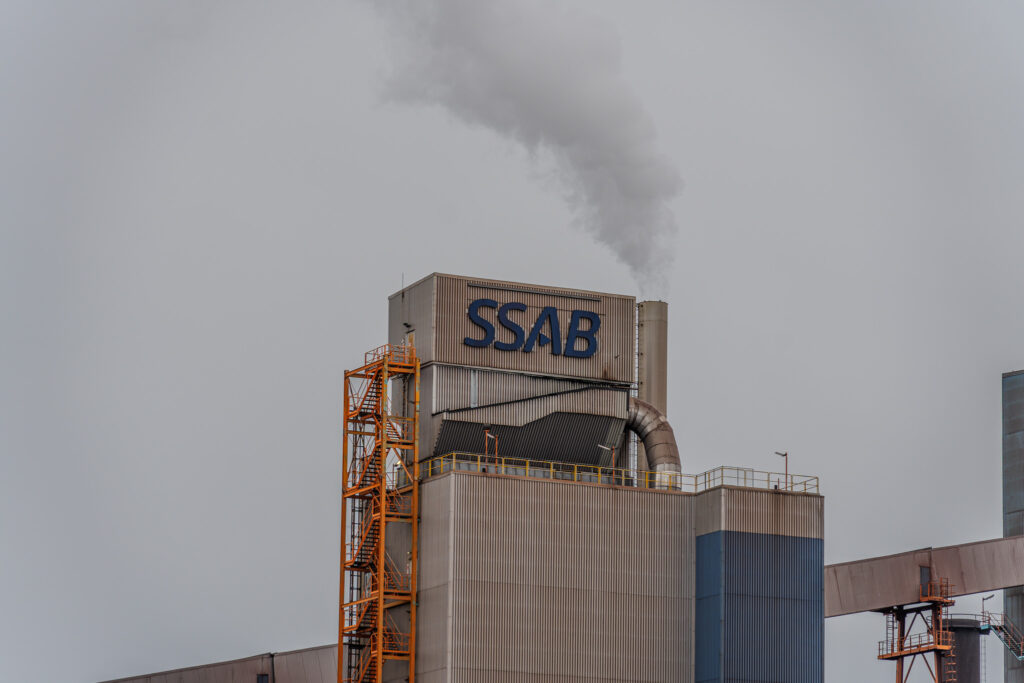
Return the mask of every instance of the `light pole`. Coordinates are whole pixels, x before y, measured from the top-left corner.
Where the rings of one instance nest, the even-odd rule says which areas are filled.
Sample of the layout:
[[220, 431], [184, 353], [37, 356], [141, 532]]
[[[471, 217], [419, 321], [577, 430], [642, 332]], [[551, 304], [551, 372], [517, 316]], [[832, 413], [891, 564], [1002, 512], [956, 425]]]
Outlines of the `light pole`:
[[785, 489], [789, 490], [788, 465], [788, 452], [780, 452], [776, 451], [775, 454], [784, 458], [785, 462]]
[[[982, 670], [982, 679], [983, 683], [987, 682], [987, 647], [986, 649], [987, 638], [982, 639], [981, 648]], [[994, 593], [982, 598], [982, 617], [983, 623], [990, 622], [985, 609], [985, 602], [995, 597]]]

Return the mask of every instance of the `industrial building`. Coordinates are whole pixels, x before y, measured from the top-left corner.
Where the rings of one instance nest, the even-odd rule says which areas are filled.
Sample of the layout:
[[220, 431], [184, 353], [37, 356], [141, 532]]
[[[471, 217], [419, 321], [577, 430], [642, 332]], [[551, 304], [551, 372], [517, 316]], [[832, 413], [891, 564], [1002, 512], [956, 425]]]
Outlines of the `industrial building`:
[[[1024, 560], [1024, 372], [1004, 375], [1004, 539], [824, 566], [824, 503], [817, 477], [730, 467], [688, 475], [667, 416], [667, 305], [622, 295], [433, 273], [389, 297], [387, 344], [369, 352], [345, 380], [344, 468], [338, 649], [332, 646], [121, 680], [142, 683], [241, 681], [294, 683], [361, 682], [482, 683], [516, 681], [822, 682], [824, 618], [866, 611], [881, 612], [887, 629], [877, 657], [893, 661], [898, 682], [920, 657], [938, 683], [975, 683], [978, 638], [994, 633], [1007, 647], [1007, 681], [1021, 681], [1024, 640], [1019, 631]], [[1007, 614], [956, 615], [950, 611], [956, 596], [1007, 587]]]
[[[630, 296], [434, 274], [389, 297], [389, 346], [368, 355], [365, 366], [349, 375], [347, 410], [348, 532], [341, 637], [348, 649], [339, 666], [341, 680], [425, 681], [684, 681], [773, 680], [821, 682], [823, 674], [823, 501], [815, 478], [729, 467], [698, 475], [683, 475], [676, 440], [665, 414], [667, 308], [663, 302], [637, 302]], [[390, 417], [365, 409], [390, 391]], [[386, 469], [382, 494], [368, 494], [365, 481], [378, 482], [375, 468]], [[377, 437], [367, 436], [373, 425], [386, 424]]]

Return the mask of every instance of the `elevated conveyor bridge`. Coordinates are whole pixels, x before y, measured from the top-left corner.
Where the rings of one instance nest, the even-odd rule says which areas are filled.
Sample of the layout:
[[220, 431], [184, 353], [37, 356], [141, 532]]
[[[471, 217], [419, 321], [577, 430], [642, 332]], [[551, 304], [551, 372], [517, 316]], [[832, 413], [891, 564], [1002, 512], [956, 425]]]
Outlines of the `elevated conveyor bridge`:
[[[955, 683], [957, 678], [955, 641], [949, 628], [949, 608], [957, 597], [1024, 585], [1024, 535], [939, 548], [931, 548], [825, 566], [825, 618], [870, 611], [886, 614], [886, 639], [879, 643], [878, 659], [895, 661], [897, 683], [905, 683], [917, 659], [921, 658], [935, 683]], [[982, 633], [994, 633], [1017, 661], [1024, 661], [1024, 633], [1003, 614], [984, 611], [981, 615], [954, 615], [978, 622]]]

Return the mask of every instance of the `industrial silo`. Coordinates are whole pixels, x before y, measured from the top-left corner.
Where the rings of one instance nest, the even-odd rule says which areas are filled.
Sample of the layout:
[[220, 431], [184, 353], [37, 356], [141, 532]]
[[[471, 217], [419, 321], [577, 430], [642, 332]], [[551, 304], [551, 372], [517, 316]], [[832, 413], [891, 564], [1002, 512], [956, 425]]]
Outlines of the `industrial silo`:
[[946, 627], [953, 633], [953, 652], [956, 683], [981, 683], [981, 625], [978, 620], [969, 618], [951, 618], [946, 623]]

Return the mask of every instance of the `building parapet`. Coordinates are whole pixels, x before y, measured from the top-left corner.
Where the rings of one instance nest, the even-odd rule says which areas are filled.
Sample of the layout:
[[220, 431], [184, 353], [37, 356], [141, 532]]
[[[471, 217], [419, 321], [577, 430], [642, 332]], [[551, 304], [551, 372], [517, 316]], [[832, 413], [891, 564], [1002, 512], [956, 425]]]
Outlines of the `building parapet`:
[[723, 466], [698, 474], [647, 471], [550, 461], [502, 457], [469, 453], [454, 452], [436, 457], [421, 464], [421, 475], [427, 479], [454, 472], [581, 483], [594, 485], [630, 487], [686, 494], [693, 494], [724, 487], [778, 491], [784, 493], [820, 494], [818, 476], [778, 473], [731, 466]]

